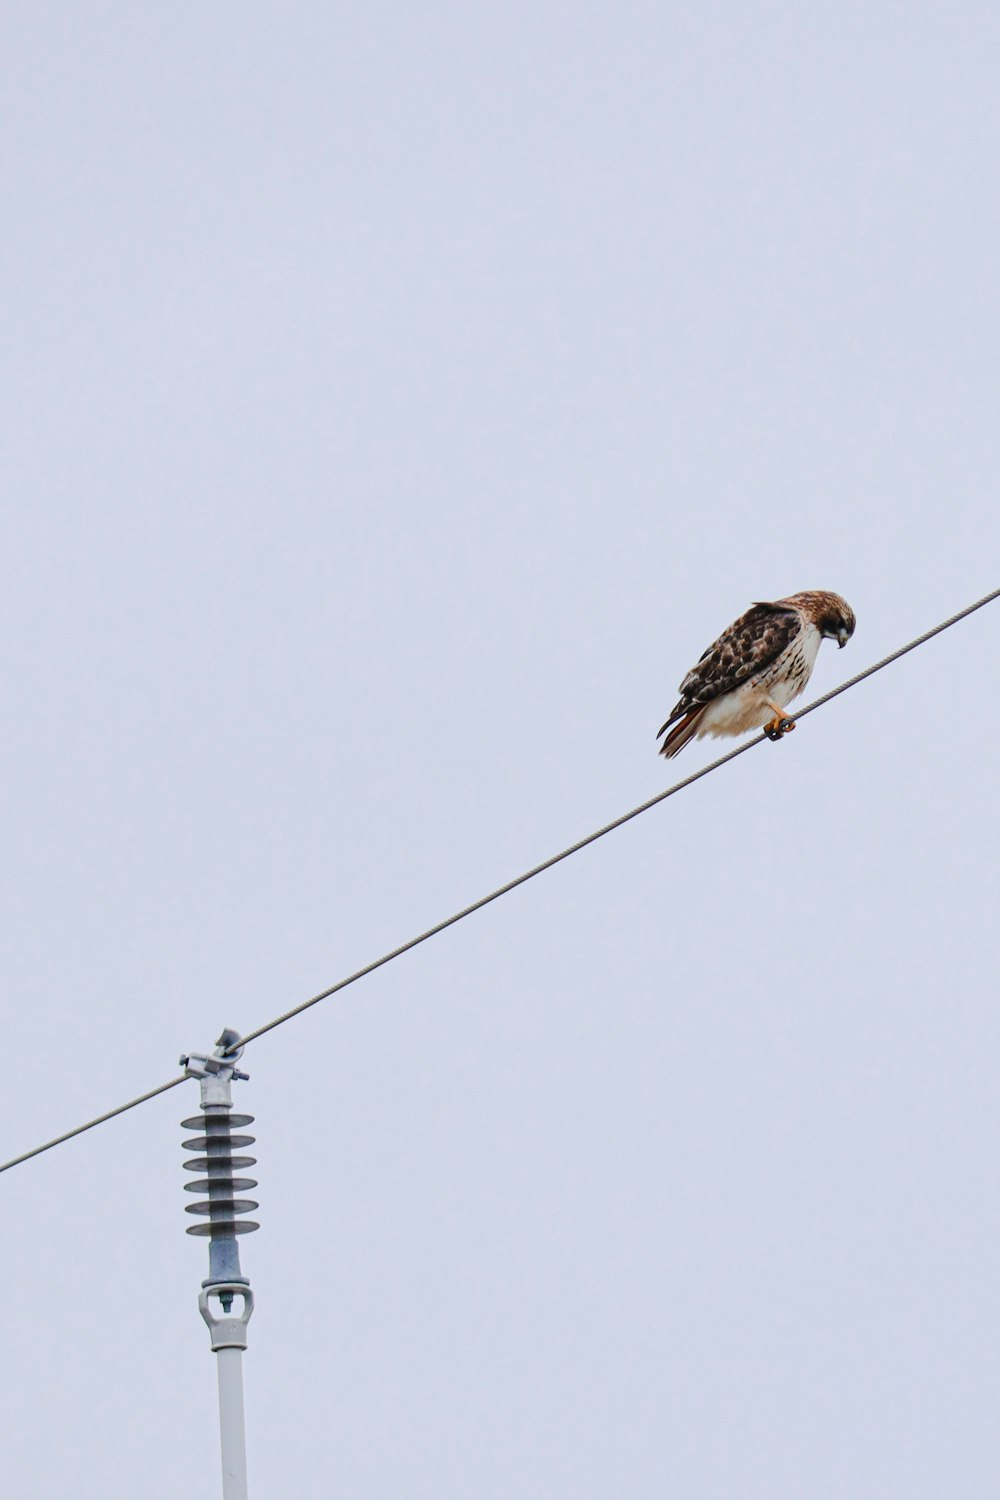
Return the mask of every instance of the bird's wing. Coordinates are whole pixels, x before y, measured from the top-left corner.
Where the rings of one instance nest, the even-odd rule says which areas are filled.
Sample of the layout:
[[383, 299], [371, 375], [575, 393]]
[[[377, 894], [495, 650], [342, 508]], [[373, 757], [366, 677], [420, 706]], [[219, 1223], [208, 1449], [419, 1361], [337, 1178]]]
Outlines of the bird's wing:
[[802, 620], [797, 610], [781, 604], [756, 603], [724, 632], [703, 654], [694, 668], [686, 675], [679, 688], [681, 697], [657, 736], [662, 735], [669, 726], [699, 705], [704, 706], [738, 687], [764, 670], [782, 654], [802, 629]]

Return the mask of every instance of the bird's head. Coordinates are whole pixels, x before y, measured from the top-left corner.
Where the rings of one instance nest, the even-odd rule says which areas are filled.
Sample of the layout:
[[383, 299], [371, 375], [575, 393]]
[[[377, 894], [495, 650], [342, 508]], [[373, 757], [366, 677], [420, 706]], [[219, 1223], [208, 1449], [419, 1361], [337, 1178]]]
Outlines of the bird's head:
[[842, 597], [829, 591], [811, 590], [792, 595], [777, 602], [777, 607], [791, 607], [801, 612], [820, 631], [821, 638], [836, 640], [842, 648], [854, 633], [856, 621], [852, 608]]
[[844, 646], [854, 633], [856, 621], [852, 608], [842, 597], [832, 593], [821, 593], [817, 598], [816, 622], [823, 638], [837, 641], [840, 648]]

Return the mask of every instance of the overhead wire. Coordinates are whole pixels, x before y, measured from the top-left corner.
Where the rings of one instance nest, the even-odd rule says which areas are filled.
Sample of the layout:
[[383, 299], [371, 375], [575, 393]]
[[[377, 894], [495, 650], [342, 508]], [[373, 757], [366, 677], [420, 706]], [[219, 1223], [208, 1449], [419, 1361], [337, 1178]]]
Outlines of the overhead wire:
[[[766, 740], [762, 732], [622, 815], [376, 959], [240, 1037], [237, 1046], [241, 1048], [267, 1034], [303, 1012], [338, 993], [483, 908], [717, 770]], [[915, 638], [787, 717], [793, 724], [1000, 597], [1000, 587]], [[22, 1154], [0, 1164], [0, 1174], [130, 1110], [186, 1081], [183, 1073], [157, 1087]]]
[[[761, 733], [554, 855], [377, 959], [241, 1037], [239, 1045], [244, 1046], [354, 983], [503, 896], [710, 774], [764, 741], [768, 737]], [[990, 594], [898, 649], [788, 717], [793, 723], [856, 685], [988, 603], [1000, 596], [998, 588]]]
[[180, 1074], [170, 1080], [110, 1110], [3, 1163], [0, 1167], [0, 1172], [6, 1171], [74, 1138], [168, 1091], [186, 1080], [186, 1074]]

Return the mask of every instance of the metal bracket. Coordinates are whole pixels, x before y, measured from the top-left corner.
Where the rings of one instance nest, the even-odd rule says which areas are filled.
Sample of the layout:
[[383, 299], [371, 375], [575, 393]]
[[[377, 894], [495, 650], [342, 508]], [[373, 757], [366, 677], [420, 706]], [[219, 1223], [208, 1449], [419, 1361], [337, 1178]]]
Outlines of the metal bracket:
[[239, 1043], [239, 1033], [227, 1027], [218, 1040], [215, 1050], [211, 1055], [194, 1053], [181, 1055], [179, 1062], [188, 1077], [197, 1078], [202, 1081], [203, 1103], [224, 1101], [206, 1100], [205, 1095], [206, 1082], [214, 1077], [221, 1084], [227, 1085], [233, 1080], [247, 1081], [249, 1075], [237, 1069], [235, 1063], [245, 1049]]
[[[247, 1324], [254, 1309], [254, 1299], [252, 1289], [244, 1282], [225, 1282], [202, 1289], [199, 1295], [199, 1311], [210, 1331], [212, 1352], [228, 1348], [247, 1349]], [[242, 1313], [235, 1316], [230, 1312], [221, 1317], [216, 1316], [210, 1305], [210, 1296], [228, 1299], [231, 1308], [233, 1298], [238, 1295], [243, 1299]]]

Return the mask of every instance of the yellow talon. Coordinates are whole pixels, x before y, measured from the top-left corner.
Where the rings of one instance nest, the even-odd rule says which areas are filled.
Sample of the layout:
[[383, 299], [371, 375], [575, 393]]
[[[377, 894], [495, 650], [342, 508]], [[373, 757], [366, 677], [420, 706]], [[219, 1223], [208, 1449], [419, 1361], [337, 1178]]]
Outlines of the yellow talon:
[[764, 732], [771, 741], [776, 741], [795, 728], [794, 720], [786, 717], [784, 710], [771, 700], [767, 700], [767, 705], [774, 712], [775, 717], [764, 726]]

